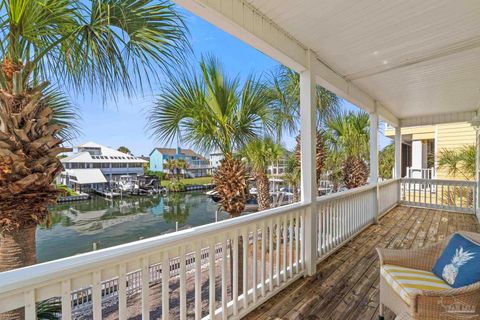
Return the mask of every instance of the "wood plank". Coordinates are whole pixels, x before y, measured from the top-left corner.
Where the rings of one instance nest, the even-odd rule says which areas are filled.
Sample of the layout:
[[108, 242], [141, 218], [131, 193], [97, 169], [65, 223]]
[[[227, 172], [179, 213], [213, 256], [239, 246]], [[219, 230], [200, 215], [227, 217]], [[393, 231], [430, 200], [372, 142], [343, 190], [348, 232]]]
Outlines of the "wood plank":
[[[245, 317], [244, 319], [256, 320], [273, 319], [376, 319], [378, 315], [379, 299], [379, 290], [378, 286], [379, 276], [378, 259], [374, 249], [377, 246], [390, 248], [405, 249], [422, 247], [446, 238], [450, 233], [460, 230], [480, 231], [480, 226], [475, 216], [470, 214], [447, 212], [431, 209], [400, 207], [394, 209], [379, 220], [379, 224], [370, 227], [346, 244], [338, 251], [317, 265], [317, 273], [314, 277], [303, 278], [298, 280]], [[387, 310], [386, 315], [387, 320], [394, 319], [394, 314]]]

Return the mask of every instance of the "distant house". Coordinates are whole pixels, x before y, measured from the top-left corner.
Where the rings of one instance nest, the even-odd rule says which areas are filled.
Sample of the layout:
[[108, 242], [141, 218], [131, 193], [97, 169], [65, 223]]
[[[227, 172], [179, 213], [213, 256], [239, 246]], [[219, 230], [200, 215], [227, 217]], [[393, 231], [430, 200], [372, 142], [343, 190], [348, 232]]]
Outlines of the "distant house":
[[132, 176], [143, 175], [143, 165], [146, 161], [138, 158], [98, 144], [93, 142], [89, 142], [77, 146], [75, 152], [68, 156], [60, 160], [64, 168], [57, 180], [58, 182], [69, 186], [75, 189], [86, 190], [94, 188], [97, 189], [103, 189], [111, 181], [119, 180], [121, 176]]
[[216, 151], [211, 153], [210, 154], [210, 164], [213, 171], [217, 170], [220, 165], [220, 163], [224, 156], [223, 157], [223, 153]]
[[[439, 156], [442, 150], [455, 150], [466, 145], [475, 145], [476, 141], [476, 137], [475, 130], [470, 123], [464, 122], [452, 123], [402, 128], [401, 132], [402, 138], [402, 161], [401, 168], [403, 177], [430, 179], [458, 179], [459, 177], [452, 176], [445, 169], [439, 170], [438, 165]], [[385, 127], [385, 136], [393, 139], [395, 135], [395, 129], [387, 124]]]
[[181, 159], [185, 160], [187, 163], [187, 170], [183, 173], [192, 178], [195, 177], [201, 177], [209, 175], [211, 172], [211, 168], [209, 160], [205, 159], [202, 155], [198, 154], [190, 149], [183, 149], [179, 147], [175, 148], [156, 148], [149, 154], [150, 162], [150, 171], [169, 173], [169, 170], [165, 168], [165, 162], [170, 159], [176, 160]]

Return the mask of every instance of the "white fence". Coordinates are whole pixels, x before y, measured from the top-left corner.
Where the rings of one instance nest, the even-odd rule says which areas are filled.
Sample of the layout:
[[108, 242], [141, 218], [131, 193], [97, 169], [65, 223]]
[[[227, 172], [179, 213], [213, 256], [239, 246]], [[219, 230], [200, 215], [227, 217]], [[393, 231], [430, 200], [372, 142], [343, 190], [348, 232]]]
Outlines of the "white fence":
[[[318, 241], [317, 248], [318, 260], [324, 259], [330, 254], [340, 247], [347, 241], [376, 221], [379, 216], [385, 213], [392, 208], [398, 203], [399, 195], [399, 180], [395, 179], [380, 183], [377, 190], [377, 185], [369, 185], [344, 192], [325, 196], [317, 198], [318, 226]], [[377, 192], [380, 194], [377, 198]]]
[[400, 199], [400, 179], [392, 179], [379, 183], [379, 197], [378, 195], [379, 206], [378, 210], [380, 216], [384, 214], [394, 207], [399, 203]]
[[[85, 303], [91, 301], [91, 312], [93, 319], [101, 319], [103, 299], [106, 295], [116, 292], [117, 298], [116, 312], [119, 319], [127, 319], [127, 298], [131, 287], [141, 288], [137, 294], [141, 307], [142, 319], [148, 319], [152, 310], [160, 310], [162, 319], [211, 318], [238, 317], [244, 315], [303, 274], [304, 260], [303, 232], [306, 205], [294, 204], [279, 208], [157, 237], [7, 272], [0, 273], [0, 313], [24, 307], [26, 319], [36, 319], [36, 303], [52, 298], [61, 298], [61, 319], [71, 319], [76, 300], [72, 303], [72, 293], [84, 292], [88, 289]], [[159, 306], [151, 304], [150, 294], [156, 292], [160, 297]], [[179, 266], [174, 268], [175, 272], [162, 272], [163, 266], [168, 265], [170, 270], [174, 259]], [[215, 254], [220, 245], [220, 256]], [[208, 299], [204, 296], [208, 290]]]
[[406, 178], [402, 180], [401, 191], [402, 189], [401, 204], [437, 209], [471, 213], [475, 213], [475, 206], [476, 182], [472, 181], [449, 180], [427, 179], [414, 179]]
[[[474, 206], [475, 182], [410, 179], [396, 179], [380, 183], [317, 198], [315, 215], [310, 215], [310, 204], [293, 204], [216, 223], [59, 260], [7, 272], [0, 273], [0, 313], [24, 307], [26, 319], [36, 319], [36, 303], [52, 298], [60, 300], [62, 320], [76, 318], [80, 309], [96, 320], [106, 316], [124, 319], [132, 315], [127, 314], [127, 300], [136, 299], [135, 303], [141, 307], [137, 314], [141, 314], [143, 318], [182, 319], [193, 318], [197, 319], [238, 318], [245, 315], [301, 276], [305, 275], [307, 263], [321, 261], [378, 219], [383, 214], [401, 202], [405, 204], [472, 212]], [[164, 266], [168, 266], [169, 272], [163, 272]], [[310, 216], [314, 223], [305, 220]]]

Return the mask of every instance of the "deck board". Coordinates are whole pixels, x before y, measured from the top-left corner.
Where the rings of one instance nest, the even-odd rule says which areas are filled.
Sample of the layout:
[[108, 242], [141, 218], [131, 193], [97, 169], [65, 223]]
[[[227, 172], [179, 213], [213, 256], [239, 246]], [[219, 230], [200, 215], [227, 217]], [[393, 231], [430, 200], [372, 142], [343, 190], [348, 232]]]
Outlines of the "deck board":
[[[379, 270], [378, 260], [375, 248], [379, 247], [401, 249], [418, 248], [445, 239], [450, 233], [461, 230], [480, 232], [480, 227], [475, 216], [469, 214], [441, 211], [429, 209], [398, 206], [380, 219], [379, 223], [368, 228], [348, 243], [342, 248], [317, 265], [317, 272], [315, 276], [300, 279], [243, 318], [251, 320], [290, 319], [377, 319], [379, 304], [378, 294]], [[386, 319], [394, 319], [393, 313], [387, 312]]]

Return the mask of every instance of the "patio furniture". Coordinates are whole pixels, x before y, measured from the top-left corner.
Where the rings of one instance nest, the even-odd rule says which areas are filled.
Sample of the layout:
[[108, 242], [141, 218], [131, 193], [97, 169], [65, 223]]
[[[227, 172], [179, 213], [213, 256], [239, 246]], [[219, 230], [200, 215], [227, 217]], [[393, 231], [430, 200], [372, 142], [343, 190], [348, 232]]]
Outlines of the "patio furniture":
[[[429, 320], [456, 319], [480, 319], [480, 282], [459, 288], [452, 288], [445, 282], [432, 273], [432, 268], [453, 235], [449, 235], [445, 240], [423, 248], [408, 250], [397, 250], [377, 248], [380, 261], [380, 307], [379, 318], [383, 319], [385, 306], [396, 314], [401, 319], [405, 319], [407, 313], [413, 319]], [[459, 232], [459, 234], [475, 242], [480, 244], [480, 233]]]

